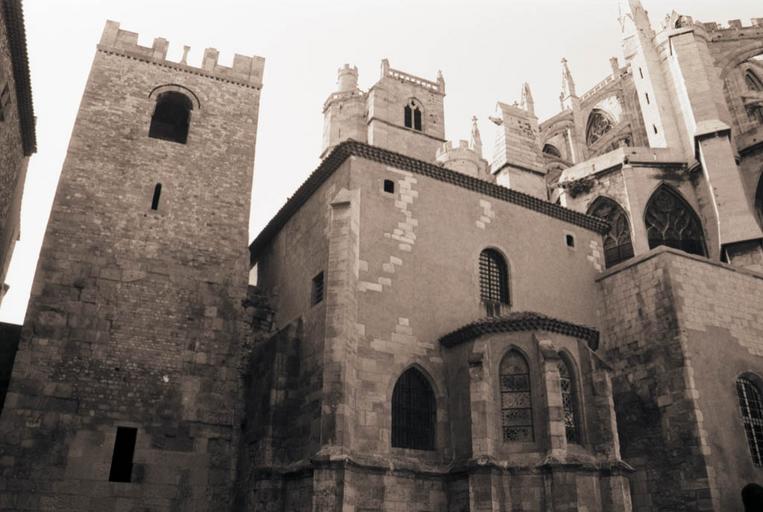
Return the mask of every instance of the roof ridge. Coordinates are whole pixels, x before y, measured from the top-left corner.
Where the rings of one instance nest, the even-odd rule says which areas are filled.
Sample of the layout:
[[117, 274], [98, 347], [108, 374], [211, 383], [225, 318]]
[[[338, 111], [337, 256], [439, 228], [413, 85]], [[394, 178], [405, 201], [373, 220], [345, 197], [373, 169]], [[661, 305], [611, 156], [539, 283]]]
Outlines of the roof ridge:
[[389, 150], [348, 139], [336, 146], [270, 221], [250, 245], [250, 262], [255, 263], [255, 253], [271, 240], [288, 220], [314, 192], [347, 157], [354, 156], [385, 164], [448, 183], [529, 209], [601, 234], [606, 233], [611, 226], [604, 220], [566, 208], [530, 195], [495, 184]]

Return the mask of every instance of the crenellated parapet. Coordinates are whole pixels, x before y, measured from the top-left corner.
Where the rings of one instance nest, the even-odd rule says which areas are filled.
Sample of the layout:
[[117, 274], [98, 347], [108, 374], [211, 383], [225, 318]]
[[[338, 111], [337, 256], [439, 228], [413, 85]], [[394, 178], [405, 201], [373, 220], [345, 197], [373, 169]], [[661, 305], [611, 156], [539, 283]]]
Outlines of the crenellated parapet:
[[387, 59], [382, 59], [381, 76], [382, 79], [387, 77], [410, 83], [428, 90], [429, 91], [445, 95], [445, 83], [441, 72], [438, 73], [436, 82], [432, 81], [398, 70], [391, 68]]
[[224, 66], [218, 63], [219, 53], [217, 49], [209, 48], [205, 49], [201, 65], [197, 67], [189, 65], [186, 61], [189, 47], [184, 47], [184, 54], [180, 62], [174, 62], [167, 59], [167, 54], [169, 47], [169, 42], [163, 38], [155, 38], [151, 47], [142, 46], [138, 44], [138, 33], [122, 30], [119, 23], [108, 20], [98, 46], [98, 51], [122, 56], [185, 72], [208, 77], [213, 79], [259, 89], [262, 85], [263, 72], [265, 59], [258, 56], [246, 56], [235, 54], [232, 67]]
[[448, 169], [475, 177], [491, 181], [495, 181], [493, 177], [487, 170], [487, 163], [476, 150], [473, 144], [466, 140], [460, 140], [455, 144], [451, 141], [444, 142], [441, 147], [437, 149], [436, 156], [436, 162]]

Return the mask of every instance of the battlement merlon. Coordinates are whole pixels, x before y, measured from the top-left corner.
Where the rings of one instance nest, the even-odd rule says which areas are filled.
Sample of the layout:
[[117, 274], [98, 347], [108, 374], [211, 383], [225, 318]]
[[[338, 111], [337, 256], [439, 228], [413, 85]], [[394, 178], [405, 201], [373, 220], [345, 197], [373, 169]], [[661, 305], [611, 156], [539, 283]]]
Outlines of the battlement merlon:
[[435, 82], [398, 70], [390, 68], [388, 59], [382, 59], [381, 68], [381, 79], [387, 78], [391, 78], [409, 82], [419, 86], [432, 92], [438, 93], [444, 96], [445, 94], [445, 82], [441, 72], [438, 70], [437, 81]]
[[259, 89], [262, 85], [265, 58], [257, 56], [246, 56], [235, 54], [232, 67], [223, 66], [218, 64], [219, 51], [213, 48], [205, 49], [200, 67], [189, 66], [185, 61], [185, 55], [181, 62], [175, 62], [167, 60], [167, 53], [170, 44], [165, 38], [155, 38], [152, 47], [145, 47], [138, 44], [138, 33], [132, 32], [120, 29], [120, 23], [108, 20], [105, 26], [97, 50], [120, 54], [155, 64], [172, 67], [179, 70], [205, 75], [213, 78]]

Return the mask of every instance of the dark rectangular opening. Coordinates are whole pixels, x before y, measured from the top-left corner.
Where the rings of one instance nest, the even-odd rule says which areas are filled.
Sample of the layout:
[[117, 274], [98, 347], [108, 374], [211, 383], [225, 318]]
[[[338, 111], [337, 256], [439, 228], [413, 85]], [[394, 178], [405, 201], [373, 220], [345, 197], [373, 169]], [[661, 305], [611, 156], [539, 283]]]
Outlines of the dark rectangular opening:
[[568, 247], [574, 247], [575, 245], [575, 243], [574, 236], [570, 234], [566, 234], [565, 237], [565, 242]]
[[389, 193], [394, 193], [395, 187], [394, 181], [385, 179], [383, 184], [383, 188], [384, 192]]
[[315, 305], [322, 302], [324, 294], [324, 274], [325, 273], [321, 272], [312, 279], [311, 301], [311, 305]]
[[650, 99], [648, 93], [645, 93], [645, 96], [647, 104], [650, 104]]
[[639, 67], [639, 70], [640, 76], [643, 80], [644, 77], [643, 72], [641, 67]]
[[653, 130], [655, 134], [658, 134], [658, 130], [655, 124], [653, 124]]
[[133, 461], [137, 432], [137, 428], [127, 427], [117, 427], [116, 439], [115, 440], [109, 477], [109, 481], [116, 482], [131, 482], [131, 477], [133, 465]]
[[158, 208], [161, 193], [161, 189], [162, 187], [160, 183], [156, 183], [155, 187], [152, 200], [151, 207], [152, 210], [157, 210]]

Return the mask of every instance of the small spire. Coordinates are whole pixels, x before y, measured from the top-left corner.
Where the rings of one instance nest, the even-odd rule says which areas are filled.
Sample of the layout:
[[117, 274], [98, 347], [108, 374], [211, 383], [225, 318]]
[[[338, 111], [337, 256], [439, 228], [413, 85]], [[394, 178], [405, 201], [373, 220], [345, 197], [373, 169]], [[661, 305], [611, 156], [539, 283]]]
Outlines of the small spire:
[[477, 153], [480, 158], [482, 158], [482, 144], [481, 137], [478, 126], [477, 121], [477, 117], [473, 115], [472, 118], [472, 127], [470, 136], [469, 147]]
[[562, 78], [562, 92], [565, 98], [568, 97], [576, 97], [575, 85], [574, 80], [570, 71], [566, 58], [562, 58], [561, 62], [563, 67]]
[[445, 89], [445, 83], [443, 75], [441, 70], [437, 70], [437, 81], [439, 88], [440, 92], [444, 93]]
[[532, 94], [529, 83], [525, 82], [522, 87], [521, 100], [520, 104], [522, 108], [531, 114], [535, 115], [534, 108], [534, 102]]
[[383, 78], [388, 74], [390, 67], [389, 61], [387, 58], [383, 58], [381, 62], [381, 78]]

